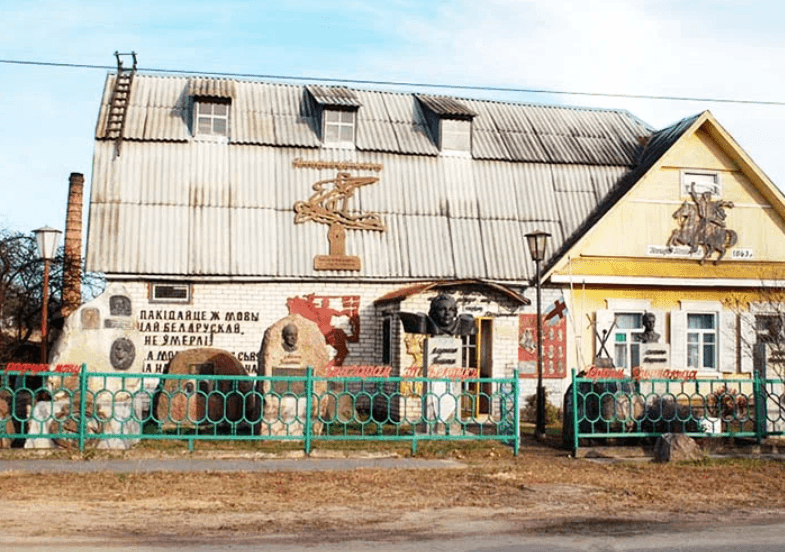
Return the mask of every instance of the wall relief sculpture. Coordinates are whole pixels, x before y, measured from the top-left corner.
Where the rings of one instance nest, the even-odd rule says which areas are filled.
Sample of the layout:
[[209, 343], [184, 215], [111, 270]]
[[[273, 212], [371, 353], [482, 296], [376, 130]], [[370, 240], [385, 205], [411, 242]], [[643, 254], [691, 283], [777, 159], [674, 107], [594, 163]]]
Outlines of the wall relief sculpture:
[[686, 201], [672, 214], [679, 227], [673, 231], [666, 245], [670, 247], [681, 245], [690, 246], [690, 254], [695, 252], [701, 247], [704, 252], [701, 262], [702, 265], [713, 253], [719, 254], [713, 263], [718, 264], [729, 248], [734, 246], [738, 240], [738, 235], [734, 230], [726, 228], [726, 214], [725, 209], [734, 207], [734, 203], [720, 199], [712, 200], [712, 194], [709, 190], [696, 194], [694, 184], [689, 191], [693, 203]]
[[384, 231], [385, 225], [378, 213], [359, 213], [350, 211], [349, 202], [358, 188], [378, 182], [379, 176], [352, 176], [351, 173], [339, 170], [334, 178], [317, 181], [311, 188], [315, 191], [307, 201], [297, 201], [294, 206], [296, 224], [312, 221], [328, 225], [329, 255], [319, 255], [314, 258], [314, 270], [361, 270], [360, 257], [345, 255], [346, 229]]

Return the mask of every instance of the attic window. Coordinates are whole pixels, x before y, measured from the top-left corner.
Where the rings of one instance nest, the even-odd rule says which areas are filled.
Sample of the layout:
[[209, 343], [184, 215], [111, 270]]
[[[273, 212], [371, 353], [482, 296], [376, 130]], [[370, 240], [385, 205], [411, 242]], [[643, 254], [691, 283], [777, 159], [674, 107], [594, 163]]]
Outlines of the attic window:
[[689, 195], [694, 184], [694, 192], [699, 194], [707, 191], [716, 196], [720, 196], [722, 192], [720, 174], [716, 171], [706, 171], [686, 169], [681, 171], [681, 191], [682, 195]]
[[323, 112], [323, 136], [325, 144], [343, 146], [353, 146], [355, 139], [356, 112], [343, 110], [325, 109]]
[[471, 120], [446, 119], [441, 119], [440, 140], [441, 138], [440, 149], [443, 151], [470, 151], [471, 147]]
[[228, 137], [229, 132], [230, 104], [228, 100], [220, 98], [197, 98], [194, 103], [194, 134], [197, 136], [219, 136]]
[[442, 152], [471, 152], [471, 133], [472, 121], [476, 114], [471, 109], [458, 99], [445, 96], [415, 95], [422, 108], [428, 127], [435, 142]]

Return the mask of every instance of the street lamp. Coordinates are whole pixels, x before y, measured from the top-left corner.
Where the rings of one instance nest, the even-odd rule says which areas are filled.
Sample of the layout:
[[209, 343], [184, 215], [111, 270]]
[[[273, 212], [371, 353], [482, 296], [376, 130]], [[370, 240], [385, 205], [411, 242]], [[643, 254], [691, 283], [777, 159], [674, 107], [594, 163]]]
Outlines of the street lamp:
[[550, 234], [540, 230], [525, 235], [530, 252], [531, 257], [535, 264], [536, 270], [535, 282], [536, 286], [537, 362], [536, 420], [535, 431], [535, 438], [542, 439], [545, 434], [545, 391], [543, 385], [543, 353], [542, 342], [543, 338], [541, 308], [541, 286], [540, 263], [544, 260], [547, 243]]
[[36, 237], [39, 255], [44, 261], [43, 290], [42, 316], [41, 323], [41, 363], [46, 364], [48, 359], [47, 356], [47, 331], [49, 279], [49, 264], [51, 260], [55, 258], [56, 254], [59, 237], [61, 231], [46, 226], [33, 231]]

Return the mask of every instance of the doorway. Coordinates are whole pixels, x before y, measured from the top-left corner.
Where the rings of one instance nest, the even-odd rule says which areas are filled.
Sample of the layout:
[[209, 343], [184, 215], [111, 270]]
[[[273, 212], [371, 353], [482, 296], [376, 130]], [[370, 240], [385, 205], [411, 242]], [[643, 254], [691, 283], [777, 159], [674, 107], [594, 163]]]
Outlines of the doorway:
[[[476, 335], [463, 336], [463, 367], [477, 369], [480, 379], [492, 377], [492, 360], [493, 356], [492, 343], [492, 326], [493, 318], [477, 318], [475, 322], [477, 330]], [[476, 380], [464, 380], [461, 404], [461, 413], [463, 418], [473, 418], [483, 415], [489, 415], [491, 411], [492, 382]]]

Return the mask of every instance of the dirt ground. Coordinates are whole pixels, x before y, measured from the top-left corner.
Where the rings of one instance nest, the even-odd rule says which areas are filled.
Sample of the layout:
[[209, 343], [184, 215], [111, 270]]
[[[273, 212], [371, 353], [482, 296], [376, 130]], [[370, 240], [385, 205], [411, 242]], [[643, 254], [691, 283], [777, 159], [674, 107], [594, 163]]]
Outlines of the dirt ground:
[[[539, 532], [592, 530], [600, 522], [614, 521], [614, 527], [633, 532], [648, 524], [785, 519], [785, 464], [779, 461], [743, 458], [666, 465], [637, 461], [611, 463], [571, 458], [566, 450], [528, 443], [516, 458], [508, 447], [497, 444], [457, 444], [424, 446], [417, 454], [429, 458], [453, 458], [464, 466], [453, 469], [359, 469], [351, 471], [306, 472], [33, 474], [17, 472], [0, 472], [0, 525], [7, 536], [78, 536], [207, 541], [218, 538], [300, 533], [314, 539], [339, 538], [399, 531], [430, 532], [484, 520], [516, 521]], [[262, 458], [261, 451], [230, 449], [199, 451], [133, 451], [117, 457], [128, 458], [156, 454], [160, 457], [217, 458]], [[3, 451], [4, 459], [19, 458], [25, 451]]]

